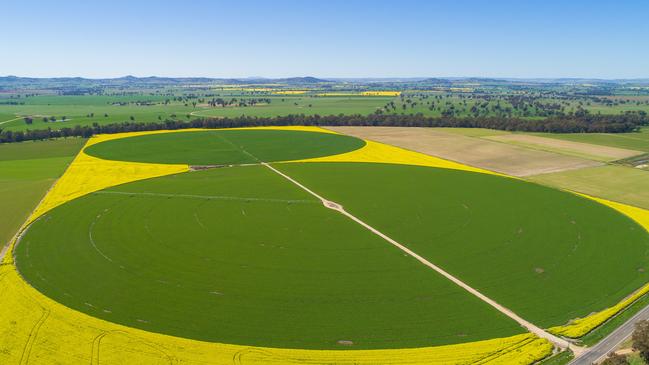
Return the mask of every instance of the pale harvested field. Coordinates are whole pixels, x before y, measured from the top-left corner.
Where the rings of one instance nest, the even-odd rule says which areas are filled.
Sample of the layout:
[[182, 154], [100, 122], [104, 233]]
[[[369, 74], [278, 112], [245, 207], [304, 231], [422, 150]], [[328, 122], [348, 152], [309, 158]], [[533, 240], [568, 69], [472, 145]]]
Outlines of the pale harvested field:
[[577, 155], [585, 157], [592, 157], [599, 160], [610, 161], [622, 159], [641, 154], [644, 152], [638, 151], [606, 146], [548, 138], [537, 136], [518, 134], [507, 134], [485, 137], [491, 140], [509, 143], [519, 144], [526, 146], [537, 147], [541, 149], [545, 148], [552, 151]]
[[644, 208], [649, 210], [649, 171], [623, 166], [609, 165], [577, 170], [546, 174], [528, 177], [529, 180], [548, 185], [580, 192], [599, 197]]
[[329, 129], [341, 133], [388, 144], [415, 151], [514, 176], [525, 176], [597, 166], [602, 164], [596, 161], [544, 151], [536, 150], [483, 139], [470, 137], [454, 133], [445, 132], [439, 129], [410, 127], [326, 127]]

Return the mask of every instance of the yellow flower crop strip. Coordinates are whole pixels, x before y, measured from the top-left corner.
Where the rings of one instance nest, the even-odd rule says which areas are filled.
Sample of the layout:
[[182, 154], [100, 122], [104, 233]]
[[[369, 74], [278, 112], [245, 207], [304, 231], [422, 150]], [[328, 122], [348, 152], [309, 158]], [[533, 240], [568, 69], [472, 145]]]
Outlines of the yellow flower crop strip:
[[189, 171], [189, 165], [173, 165], [140, 163], [104, 160], [82, 153], [77, 156], [64, 175], [57, 182], [33, 214], [28, 223], [55, 207], [73, 199], [104, 188], [138, 180]]
[[566, 325], [553, 327], [548, 330], [551, 333], [572, 338], [578, 338], [583, 336], [605, 322], [612, 317], [630, 305], [649, 291], [649, 284], [647, 284], [630, 296], [620, 302], [614, 306], [588, 316], [584, 318], [575, 319]]
[[277, 89], [272, 88], [257, 88], [249, 87], [251, 88], [241, 87], [230, 87], [224, 86], [223, 88], [226, 90], [236, 91], [255, 92], [271, 92]]
[[626, 215], [635, 221], [649, 231], [649, 210], [633, 206], [604, 199], [590, 196], [582, 194], [579, 194], [587, 197], [600, 203], [608, 206]]
[[361, 95], [366, 96], [397, 96], [401, 95], [401, 91], [366, 91], [361, 93]]
[[282, 91], [277, 91], [273, 92], [273, 94], [282, 95], [299, 95], [307, 93], [307, 91], [305, 90], [284, 90]]
[[408, 349], [382, 350], [307, 350], [266, 348], [203, 342], [148, 332], [111, 323], [72, 310], [44, 296], [32, 288], [20, 278], [13, 265], [3, 265], [0, 269], [0, 307], [5, 308], [0, 314], [0, 364], [41, 363], [76, 364], [80, 363], [103, 364], [145, 364], [149, 363], [226, 364], [350, 364], [529, 364], [550, 355], [553, 346], [546, 340], [540, 339], [531, 334], [523, 334], [510, 337], [455, 345]]

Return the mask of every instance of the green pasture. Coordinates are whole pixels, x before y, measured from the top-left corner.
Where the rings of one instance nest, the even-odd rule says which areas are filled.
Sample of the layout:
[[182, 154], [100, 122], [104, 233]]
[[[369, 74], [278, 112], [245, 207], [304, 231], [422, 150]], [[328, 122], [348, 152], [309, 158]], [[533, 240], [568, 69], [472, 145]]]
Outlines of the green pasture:
[[192, 165], [236, 164], [241, 164], [292, 160], [338, 154], [364, 147], [365, 141], [349, 136], [326, 133], [298, 131], [274, 130], [211, 130], [205, 131], [155, 134], [113, 140], [91, 146], [85, 150], [88, 154], [105, 159], [163, 163], [186, 163]]
[[[79, 125], [105, 124], [127, 122], [157, 122], [167, 119], [187, 120], [187, 115], [196, 110], [191, 104], [187, 106], [179, 102], [172, 102], [166, 105], [160, 103], [169, 97], [144, 95], [126, 96], [93, 95], [83, 96], [37, 96], [19, 99], [24, 105], [0, 105], [0, 112], [13, 117], [5, 120], [13, 119], [16, 115], [33, 117], [33, 124], [28, 125], [21, 119], [0, 125], [0, 128], [12, 130], [37, 129], [57, 129]], [[133, 104], [119, 105], [115, 103], [139, 102], [159, 103], [152, 105], [139, 105]], [[55, 122], [44, 122], [43, 118], [48, 118], [55, 117]], [[177, 115], [174, 119], [172, 115]]]
[[[12, 130], [37, 129], [72, 127], [79, 125], [105, 124], [127, 122], [159, 122], [166, 119], [191, 120], [200, 117], [238, 117], [244, 115], [248, 116], [269, 117], [297, 114], [313, 115], [370, 114], [394, 98], [390, 97], [312, 97], [308, 96], [246, 95], [226, 94], [215, 96], [228, 100], [233, 98], [242, 99], [271, 98], [271, 104], [261, 103], [254, 106], [241, 107], [237, 106], [215, 107], [199, 104], [195, 106], [172, 100], [169, 104], [164, 104], [164, 100], [174, 96], [166, 96], [141, 94], [126, 96], [95, 95], [83, 96], [38, 96], [20, 99], [25, 105], [0, 105], [0, 116], [4, 116], [0, 122], [12, 119], [17, 116], [33, 116], [33, 124], [28, 125], [21, 119], [4, 124], [0, 128]], [[43, 117], [55, 116], [58, 122], [44, 122]], [[137, 105], [132, 103], [140, 101], [154, 103], [154, 105]], [[133, 102], [126, 105], [113, 105], [121, 102]], [[61, 121], [64, 115], [67, 121]]]
[[62, 174], [66, 167], [85, 142], [85, 139], [68, 139], [62, 140], [35, 142], [28, 142], [0, 145], [0, 203], [2, 214], [0, 221], [0, 246], [6, 244], [15, 234], [19, 228], [55, 180]]
[[[1, 124], [0, 124], [0, 128], [3, 128], [3, 125], [6, 123], [3, 123], [12, 119], [16, 118], [17, 117], [13, 114], [2, 112], [0, 112], [0, 122], [4, 124]], [[0, 107], [1, 109], [1, 105]]]
[[364, 97], [355, 96], [343, 97], [320, 97], [298, 96], [272, 96], [272, 102], [269, 104], [261, 104], [250, 107], [227, 107], [205, 108], [196, 112], [195, 116], [218, 117], [236, 117], [241, 115], [263, 117], [269, 117], [282, 116], [293, 114], [316, 115], [361, 114], [366, 115], [372, 113], [389, 101], [396, 99], [393, 97], [376, 97], [372, 96]]
[[0, 144], [0, 161], [21, 160], [44, 159], [59, 157], [66, 157], [75, 156], [86, 141], [86, 139], [74, 137], [42, 141], [29, 141], [20, 143]]
[[[243, 115], [254, 117], [274, 117], [292, 114], [317, 115], [359, 114], [366, 115], [380, 110], [386, 114], [421, 114], [425, 116], [438, 117], [451, 114], [460, 117], [476, 116], [472, 107], [477, 107], [479, 117], [509, 116], [532, 119], [542, 117], [544, 112], [538, 104], [560, 106], [565, 113], [576, 112], [579, 106], [593, 113], [616, 114], [626, 111], [649, 110], [648, 98], [641, 97], [637, 100], [612, 105], [586, 100], [567, 100], [563, 98], [543, 98], [529, 99], [524, 109], [515, 109], [508, 99], [478, 94], [435, 92], [405, 92], [402, 97], [364, 96], [355, 95], [345, 96], [316, 96], [320, 91], [314, 90], [302, 95], [278, 95], [271, 92], [253, 92], [241, 90], [193, 90], [189, 88], [173, 89], [157, 89], [136, 91], [129, 94], [75, 95], [43, 95], [15, 98], [0, 97], [0, 123], [13, 119], [17, 116], [33, 116], [33, 124], [28, 125], [21, 119], [4, 124], [0, 124], [0, 128], [15, 130], [72, 127], [79, 125], [86, 125], [131, 122], [159, 122], [167, 119], [180, 120], [191, 120], [200, 117], [239, 117]], [[231, 100], [270, 99], [270, 103], [261, 102], [253, 106], [239, 106], [235, 105], [211, 107], [206, 102], [213, 99]], [[181, 96], [195, 96], [187, 101], [172, 100]], [[44, 122], [43, 117], [55, 117], [56, 122]], [[394, 103], [395, 109], [382, 109], [389, 103]], [[11, 106], [10, 102], [25, 103]], [[533, 99], [540, 104], [531, 103]], [[67, 121], [61, 121], [65, 115]]]
[[625, 166], [607, 165], [538, 175], [527, 177], [532, 181], [559, 188], [571, 190], [648, 209], [649, 209], [649, 171]]
[[640, 151], [649, 152], [649, 127], [644, 127], [639, 132], [629, 133], [591, 133], [569, 134], [539, 133], [532, 133], [540, 136], [585, 143], [615, 147]]

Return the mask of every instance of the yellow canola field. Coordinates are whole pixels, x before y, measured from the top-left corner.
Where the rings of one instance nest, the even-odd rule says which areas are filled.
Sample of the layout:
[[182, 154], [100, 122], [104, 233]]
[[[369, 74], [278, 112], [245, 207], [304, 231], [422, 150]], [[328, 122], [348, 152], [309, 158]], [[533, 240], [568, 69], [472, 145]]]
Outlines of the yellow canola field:
[[[13, 264], [11, 248], [0, 268], [0, 311], [0, 364], [77, 364], [81, 363], [100, 364], [266, 364], [377, 364], [530, 364], [551, 354], [552, 344], [531, 334], [454, 345], [408, 349], [372, 350], [307, 350], [267, 348], [203, 342], [148, 332], [108, 322], [73, 310], [46, 297], [22, 280]], [[51, 209], [77, 197], [111, 186], [142, 179], [187, 171], [188, 165], [171, 165], [108, 161], [89, 156], [82, 151], [36, 209], [27, 222], [32, 221]], [[370, 143], [353, 157], [362, 160], [372, 160], [383, 157], [398, 163], [410, 163], [460, 169], [461, 165], [423, 155], [414, 157], [407, 150], [400, 156], [386, 155], [388, 146]], [[109, 140], [147, 134], [168, 133], [177, 131], [149, 131], [95, 136], [85, 146]], [[296, 130], [333, 133], [316, 127], [266, 127], [262, 129]], [[379, 154], [367, 153], [368, 148]], [[197, 130], [181, 130], [188, 133]]]
[[[638, 299], [649, 292], [649, 284], [646, 284], [638, 290], [612, 307], [603, 310], [585, 317], [572, 320], [569, 324], [550, 328], [549, 332], [559, 335], [573, 338], [577, 338], [583, 336], [626, 308]], [[649, 231], [649, 211], [644, 209], [612, 201], [583, 194], [578, 194], [608, 206], [628, 216]]]
[[282, 91], [275, 91], [274, 94], [281, 95], [299, 95], [307, 93], [307, 91], [305, 90], [286, 90]]
[[366, 91], [361, 93], [361, 95], [366, 96], [397, 96], [401, 95], [401, 91]]
[[215, 89], [220, 89], [230, 91], [238, 91], [259, 92], [270, 92], [278, 89], [274, 88], [266, 87], [242, 87], [239, 85], [222, 85]]
[[553, 327], [547, 330], [550, 332], [557, 335], [573, 338], [578, 338], [583, 336], [605, 322], [612, 317], [630, 305], [649, 291], [649, 284], [647, 284], [630, 296], [613, 306], [583, 318], [579, 318], [572, 321], [566, 325]]
[[365, 365], [392, 364], [529, 364], [550, 354], [553, 346], [546, 340], [540, 339], [531, 334], [523, 334], [510, 337], [463, 344], [423, 348], [384, 350], [306, 350], [267, 348], [204, 342], [158, 334], [111, 323], [72, 310], [42, 295], [22, 280], [13, 266], [5, 264], [0, 267], [0, 307], [4, 309], [0, 314], [0, 363], [5, 364], [228, 364], [272, 365], [289, 364], [361, 364]]

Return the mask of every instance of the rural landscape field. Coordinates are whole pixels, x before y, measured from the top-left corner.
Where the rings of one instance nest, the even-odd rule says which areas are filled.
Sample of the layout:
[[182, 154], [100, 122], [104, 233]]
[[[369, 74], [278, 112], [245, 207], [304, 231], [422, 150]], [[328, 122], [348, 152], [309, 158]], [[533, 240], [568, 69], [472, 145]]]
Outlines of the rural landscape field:
[[231, 2], [195, 0], [187, 2], [88, 2], [32, 0], [5, 4], [7, 26], [15, 32], [5, 38], [7, 54], [0, 61], [0, 364], [355, 365], [591, 365], [649, 365], [649, 80], [646, 66], [647, 4], [631, 0], [609, 3], [439, 1], [371, 2]]

